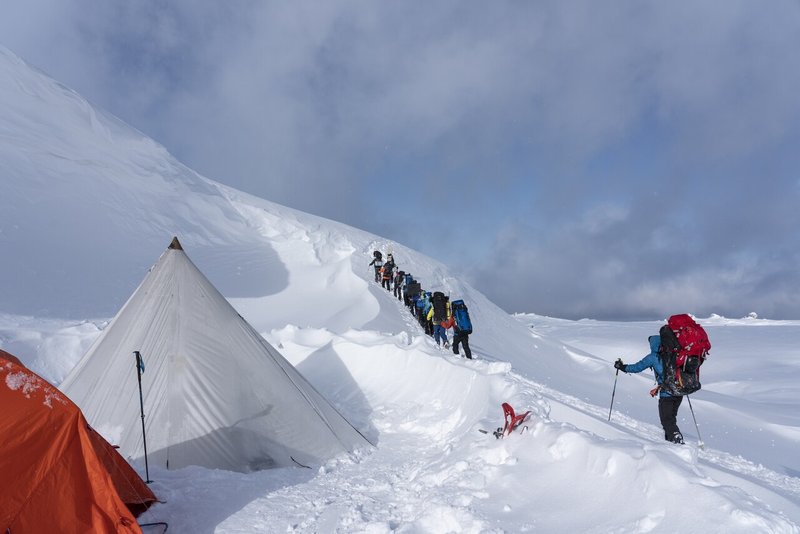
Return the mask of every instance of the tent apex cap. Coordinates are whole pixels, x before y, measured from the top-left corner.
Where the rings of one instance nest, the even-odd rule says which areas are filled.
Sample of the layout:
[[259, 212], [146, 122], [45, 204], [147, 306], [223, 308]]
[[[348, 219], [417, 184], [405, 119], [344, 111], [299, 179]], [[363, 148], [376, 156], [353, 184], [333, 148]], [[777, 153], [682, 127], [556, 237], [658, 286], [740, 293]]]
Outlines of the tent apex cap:
[[168, 248], [168, 249], [179, 250], [183, 250], [183, 249], [176, 235], [172, 240]]

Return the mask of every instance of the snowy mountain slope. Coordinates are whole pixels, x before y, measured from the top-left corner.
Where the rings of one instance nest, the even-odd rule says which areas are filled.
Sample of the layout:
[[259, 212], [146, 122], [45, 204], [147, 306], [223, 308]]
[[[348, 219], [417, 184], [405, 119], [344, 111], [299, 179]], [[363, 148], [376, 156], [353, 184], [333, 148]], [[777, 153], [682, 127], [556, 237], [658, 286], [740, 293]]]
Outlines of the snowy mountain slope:
[[[702, 452], [686, 405], [678, 420], [690, 443], [681, 448], [662, 441], [647, 376], [619, 376], [613, 420], [606, 422], [614, 374], [610, 363], [619, 356], [630, 362], [641, 356], [657, 323], [602, 323], [507, 315], [476, 290], [451, 276], [443, 265], [412, 250], [357, 229], [258, 199], [206, 179], [181, 165], [155, 143], [96, 110], [77, 95], [30, 68], [6, 50], [0, 49], [0, 153], [0, 244], [8, 261], [0, 262], [4, 290], [0, 295], [0, 344], [50, 380], [59, 383], [138, 284], [174, 235], [179, 235], [188, 255], [241, 313], [378, 447], [338, 458], [313, 469], [282, 469], [244, 474], [194, 468], [150, 471], [156, 493], [166, 502], [151, 509], [141, 521], [167, 520], [173, 532], [561, 532], [568, 529], [584, 532], [800, 532], [800, 484], [798, 480], [796, 358], [792, 348], [800, 323], [708, 319], [713, 347], [702, 390], [692, 398], [707, 450]], [[393, 250], [400, 267], [413, 273], [427, 290], [441, 289], [468, 302], [476, 330], [470, 341], [477, 359], [470, 362], [438, 349], [396, 299], [375, 284], [367, 265], [373, 249]], [[534, 412], [527, 432], [501, 441], [477, 431], [502, 425], [502, 401]], [[687, 514], [683, 502], [700, 504], [703, 514]]]
[[12, 310], [17, 313], [64, 318], [113, 315], [132, 291], [173, 234], [181, 234], [182, 241], [193, 248], [197, 259], [209, 255], [207, 270], [213, 278], [219, 269], [229, 270], [224, 258], [234, 256], [246, 274], [241, 277], [217, 276], [215, 281], [229, 296], [269, 293], [285, 282], [286, 273], [268, 248], [220, 195], [216, 185], [177, 162], [159, 145], [110, 116], [97, 111], [77, 94], [34, 70], [0, 47], [0, 97], [4, 103], [0, 124], [0, 209], [3, 215], [0, 227], [0, 246], [4, 252], [0, 275], [5, 282], [18, 290], [0, 293], [0, 310]]

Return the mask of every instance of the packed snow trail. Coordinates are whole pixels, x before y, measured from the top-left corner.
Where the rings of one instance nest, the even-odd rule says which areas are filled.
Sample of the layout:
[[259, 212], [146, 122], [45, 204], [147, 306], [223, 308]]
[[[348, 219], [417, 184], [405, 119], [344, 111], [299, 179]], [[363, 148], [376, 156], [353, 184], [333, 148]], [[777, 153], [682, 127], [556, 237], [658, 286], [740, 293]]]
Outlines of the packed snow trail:
[[[347, 532], [378, 529], [406, 531], [440, 531], [442, 523], [451, 523], [466, 532], [485, 532], [488, 524], [469, 509], [475, 499], [485, 498], [484, 484], [465, 460], [451, 463], [448, 458], [460, 445], [462, 435], [469, 434], [475, 439], [483, 438], [475, 429], [486, 408], [486, 398], [505, 387], [502, 375], [509, 367], [485, 362], [477, 363], [442, 358], [440, 352], [426, 353], [432, 349], [425, 338], [414, 338], [408, 346], [401, 339], [363, 332], [350, 333], [358, 342], [332, 336], [326, 342], [324, 332], [304, 332], [290, 328], [274, 334], [287, 356], [300, 355], [299, 369], [303, 370], [303, 360], [314, 358], [314, 373], [306, 373], [312, 380], [314, 374], [337, 377], [331, 383], [342, 384], [349, 372], [372, 377], [365, 393], [366, 400], [349, 398], [348, 413], [369, 411], [369, 425], [379, 437], [377, 449], [330, 461], [305, 482], [285, 486], [254, 500], [218, 526], [217, 532], [297, 531], [302, 532]], [[191, 524], [180, 525], [178, 531], [203, 532], [207, 521], [201, 517]], [[297, 470], [282, 470], [288, 472], [276, 477], [308, 477]], [[317, 351], [307, 345], [311, 338], [323, 345]], [[386, 501], [399, 501], [403, 506], [385, 507]], [[167, 499], [171, 503], [184, 497], [170, 494]], [[161, 472], [167, 480], [175, 476], [173, 472]], [[258, 523], [252, 524], [252, 516], [260, 518]], [[420, 390], [428, 393], [420, 399]], [[325, 395], [336, 395], [329, 389]]]

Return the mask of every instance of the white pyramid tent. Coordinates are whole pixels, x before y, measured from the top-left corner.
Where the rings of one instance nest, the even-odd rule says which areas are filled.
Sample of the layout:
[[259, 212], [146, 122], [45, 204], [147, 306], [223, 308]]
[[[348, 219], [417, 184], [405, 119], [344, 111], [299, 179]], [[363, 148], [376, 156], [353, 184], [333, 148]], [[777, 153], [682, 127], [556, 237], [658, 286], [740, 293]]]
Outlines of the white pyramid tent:
[[113, 444], [119, 444], [121, 455], [136, 460], [145, 456], [135, 351], [139, 351], [145, 362], [142, 385], [148, 464], [174, 468], [195, 465], [238, 471], [247, 471], [287, 465], [319, 463], [342, 452], [368, 445], [368, 441], [271, 346], [245, 321], [188, 258], [176, 237], [119, 313], [61, 385], [61, 389], [83, 410], [90, 423]]

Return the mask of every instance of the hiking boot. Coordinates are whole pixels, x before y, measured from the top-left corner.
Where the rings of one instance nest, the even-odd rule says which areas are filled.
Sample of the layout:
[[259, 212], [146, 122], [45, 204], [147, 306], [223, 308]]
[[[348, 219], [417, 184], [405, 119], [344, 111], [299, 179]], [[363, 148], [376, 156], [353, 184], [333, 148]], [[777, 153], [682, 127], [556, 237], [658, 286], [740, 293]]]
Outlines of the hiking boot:
[[446, 340], [444, 343], [444, 347], [445, 349], [449, 349], [450, 347], [449, 343]]
[[670, 441], [677, 444], [684, 444], [684, 440], [682, 434], [678, 431], [677, 430], [669, 440]]

